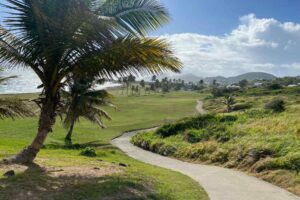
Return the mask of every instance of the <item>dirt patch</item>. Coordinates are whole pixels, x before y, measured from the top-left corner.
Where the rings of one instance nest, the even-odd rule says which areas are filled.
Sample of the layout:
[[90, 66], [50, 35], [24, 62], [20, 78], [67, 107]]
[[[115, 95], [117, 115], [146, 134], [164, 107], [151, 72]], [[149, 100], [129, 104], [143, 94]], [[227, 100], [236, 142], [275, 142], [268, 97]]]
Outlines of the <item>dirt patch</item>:
[[103, 167], [83, 166], [75, 166], [73, 167], [69, 167], [53, 168], [47, 169], [47, 173], [49, 173], [49, 176], [54, 177], [58, 177], [62, 176], [67, 177], [77, 177], [75, 176], [81, 177], [85, 177], [89, 178], [96, 177], [101, 177], [118, 173], [121, 173], [122, 171], [119, 167], [115, 166]]
[[21, 174], [26, 172], [27, 171], [32, 171], [39, 172], [45, 174], [46, 174], [51, 177], [80, 177], [93, 178], [102, 177], [106, 176], [123, 172], [123, 170], [120, 166], [109, 164], [105, 165], [99, 166], [85, 165], [87, 166], [79, 166], [57, 167], [45, 167], [35, 166], [13, 165], [0, 165], [0, 178], [6, 172], [11, 170], [15, 172], [15, 174]]

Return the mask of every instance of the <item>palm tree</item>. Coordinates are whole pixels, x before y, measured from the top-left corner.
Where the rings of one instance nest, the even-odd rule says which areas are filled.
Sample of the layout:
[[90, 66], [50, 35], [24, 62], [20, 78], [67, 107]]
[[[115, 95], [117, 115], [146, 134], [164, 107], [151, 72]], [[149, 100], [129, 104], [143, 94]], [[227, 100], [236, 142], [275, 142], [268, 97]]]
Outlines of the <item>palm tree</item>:
[[232, 111], [232, 108], [235, 103], [236, 103], [235, 98], [231, 95], [226, 95], [224, 98], [223, 102], [222, 100], [223, 104], [227, 105], [226, 106], [226, 112], [228, 112], [228, 113]]
[[54, 124], [60, 106], [62, 82], [72, 73], [88, 73], [103, 78], [111, 79], [117, 76], [126, 76], [130, 74], [154, 74], [169, 70], [178, 73], [182, 65], [169, 49], [169, 45], [162, 39], [145, 36], [147, 32], [155, 30], [168, 21], [169, 17], [165, 8], [156, 0], [108, 0], [104, 1], [96, 0], [6, 0], [6, 6], [14, 14], [8, 17], [0, 27], [0, 61], [8, 65], [28, 67], [34, 71], [42, 82], [43, 91], [37, 103], [41, 107], [37, 135], [29, 146], [9, 161], [16, 163], [31, 163], [39, 152]]
[[101, 119], [104, 118], [111, 120], [111, 118], [106, 111], [100, 108], [100, 106], [113, 106], [110, 101], [111, 95], [104, 90], [96, 90], [92, 89], [95, 85], [95, 81], [89, 78], [83, 77], [76, 78], [72, 80], [73, 82], [69, 84], [69, 91], [63, 90], [62, 95], [63, 99], [62, 102], [64, 106], [60, 113], [61, 115], [65, 114], [65, 117], [63, 121], [64, 127], [68, 129], [68, 132], [65, 138], [65, 144], [72, 144], [72, 135], [74, 126], [76, 122], [79, 122], [79, 118], [82, 117], [94, 123], [98, 124], [102, 128], [106, 128]]

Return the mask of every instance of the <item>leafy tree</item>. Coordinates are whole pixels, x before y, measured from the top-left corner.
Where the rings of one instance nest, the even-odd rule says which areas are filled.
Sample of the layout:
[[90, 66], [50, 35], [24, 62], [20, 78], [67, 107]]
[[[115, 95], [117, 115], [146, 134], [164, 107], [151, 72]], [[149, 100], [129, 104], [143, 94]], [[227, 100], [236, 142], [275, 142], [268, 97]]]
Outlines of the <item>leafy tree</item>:
[[133, 96], [136, 90], [136, 89], [135, 85], [132, 85], [131, 88], [131, 95]]
[[123, 0], [109, 0], [105, 1], [93, 0], [6, 0], [6, 7], [14, 14], [8, 17], [0, 27], [0, 61], [8, 65], [28, 67], [34, 71], [42, 82], [43, 91], [40, 97], [36, 102], [41, 108], [37, 134], [31, 144], [10, 161], [16, 163], [30, 163], [34, 160], [44, 143], [55, 122], [61, 100], [61, 92], [65, 78], [75, 72], [92, 74], [104, 78], [111, 79], [117, 76], [125, 76], [129, 74], [141, 74], [156, 73], [167, 70], [178, 72], [182, 65], [169, 49], [168, 44], [162, 39], [146, 37], [147, 32], [155, 30], [168, 21], [169, 17], [165, 8], [156, 0], [127, 0], [125, 4]]
[[272, 90], [278, 90], [282, 88], [282, 86], [278, 83], [274, 82], [272, 83], [271, 83], [267, 85], [267, 89]]
[[217, 80], [213, 80], [212, 86], [213, 84], [213, 86], [217, 86]]
[[157, 76], [155, 75], [153, 75], [151, 80], [153, 81], [151, 82], [155, 82], [157, 80]]
[[242, 88], [246, 88], [248, 85], [249, 84], [248, 80], [244, 79], [244, 80], [239, 81], [239, 86]]
[[146, 94], [146, 84], [144, 80], [141, 80], [140, 83], [141, 88], [143, 89]]
[[63, 107], [60, 114], [65, 114], [65, 118], [63, 122], [64, 127], [68, 129], [68, 132], [65, 138], [66, 144], [72, 144], [72, 135], [74, 126], [76, 122], [79, 122], [79, 118], [82, 117], [94, 123], [98, 124], [102, 128], [106, 128], [101, 119], [104, 118], [111, 120], [111, 118], [106, 111], [105, 111], [99, 107], [107, 105], [112, 106], [110, 99], [111, 95], [110, 95], [104, 90], [94, 90], [92, 89], [96, 82], [89, 78], [83, 77], [73, 78], [72, 83], [69, 84], [69, 91], [63, 90], [62, 94], [63, 100], [62, 99]]
[[142, 88], [145, 88], [145, 81], [143, 80], [141, 80], [140, 85]]

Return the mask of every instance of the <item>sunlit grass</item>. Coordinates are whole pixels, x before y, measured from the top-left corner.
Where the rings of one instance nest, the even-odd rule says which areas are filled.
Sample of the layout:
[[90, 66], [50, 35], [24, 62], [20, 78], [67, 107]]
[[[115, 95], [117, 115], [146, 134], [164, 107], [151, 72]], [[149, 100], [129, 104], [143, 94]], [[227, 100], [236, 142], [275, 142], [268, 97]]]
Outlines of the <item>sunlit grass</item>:
[[[91, 178], [87, 179], [81, 183], [76, 177], [70, 178], [52, 178], [47, 175], [34, 172], [20, 172], [17, 177], [12, 179], [0, 178], [0, 199], [8, 199], [22, 193], [28, 193], [35, 194], [37, 198], [54, 199], [127, 199], [170, 199], [174, 200], [189, 199], [208, 199], [206, 194], [198, 183], [187, 177], [181, 174], [164, 169], [147, 165], [130, 158], [110, 144], [110, 140], [125, 131], [157, 126], [168, 121], [173, 121], [182, 117], [196, 114], [195, 108], [196, 104], [196, 100], [200, 98], [199, 94], [195, 93], [171, 93], [166, 95], [154, 94], [139, 97], [123, 96], [119, 95], [120, 91], [112, 91], [115, 95], [114, 104], [117, 105], [117, 110], [110, 108], [104, 108], [109, 112], [113, 119], [112, 121], [105, 121], [108, 129], [101, 129], [88, 121], [82, 120], [75, 127], [73, 140], [74, 144], [78, 144], [96, 147], [97, 157], [91, 158], [80, 156], [81, 149], [69, 149], [65, 147], [63, 141], [66, 131], [62, 126], [59, 118], [52, 132], [49, 136], [43, 148], [37, 158], [37, 164], [43, 167], [51, 167], [60, 168], [76, 166], [88, 166], [92, 169], [96, 167], [107, 169], [111, 164], [124, 172], [102, 178]], [[4, 158], [17, 153], [29, 144], [35, 135], [37, 127], [37, 118], [28, 118], [13, 120], [7, 119], [0, 122], [0, 158]], [[120, 167], [117, 163], [122, 163], [129, 164], [129, 167], [125, 168]], [[61, 189], [52, 189], [54, 183], [60, 185]], [[141, 194], [134, 196], [130, 196], [134, 190]], [[0, 168], [1, 175], [8, 169]], [[31, 98], [36, 95], [26, 95], [26, 98]], [[39, 186], [43, 187], [45, 191], [39, 190]], [[33, 179], [29, 182], [28, 183], [28, 179]]]

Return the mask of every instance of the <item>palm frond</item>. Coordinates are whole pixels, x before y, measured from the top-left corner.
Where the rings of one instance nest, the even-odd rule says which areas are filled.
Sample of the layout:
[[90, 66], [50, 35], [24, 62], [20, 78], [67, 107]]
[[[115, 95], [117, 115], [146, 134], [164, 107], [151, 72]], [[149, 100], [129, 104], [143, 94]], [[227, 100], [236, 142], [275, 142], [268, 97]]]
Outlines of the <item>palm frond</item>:
[[109, 17], [114, 18], [118, 25], [119, 25], [124, 29], [129, 32], [133, 34], [137, 33], [141, 35], [145, 35], [149, 31], [155, 30], [160, 27], [165, 23], [169, 22], [169, 15], [166, 9], [162, 6], [160, 2], [156, 0], [107, 0], [102, 4], [101, 4], [96, 13], [101, 16]]
[[108, 78], [113, 78], [117, 76], [125, 76], [129, 74], [144, 75], [155, 74], [168, 71], [179, 72], [182, 66], [181, 62], [173, 54], [165, 40], [161, 39], [146, 38], [140, 39], [128, 36], [128, 37], [121, 38], [116, 40], [112, 43], [102, 48], [101, 50], [92, 52], [82, 56], [79, 65], [82, 66], [81, 70], [96, 74], [101, 77]]
[[11, 99], [8, 98], [4, 99], [0, 99], [0, 119], [7, 118], [13, 118], [13, 119], [17, 117], [30, 117], [34, 116], [34, 112], [32, 112], [30, 108], [23, 102], [21, 100], [15, 99]]
[[106, 128], [106, 127], [102, 121], [102, 119], [103, 117], [107, 119], [107, 120], [111, 120], [112, 119], [107, 112], [102, 109], [93, 107], [90, 107], [88, 110], [88, 112], [85, 112], [85, 114], [81, 116], [83, 117], [90, 121], [94, 123], [96, 123], [102, 128]]
[[11, 79], [17, 78], [19, 76], [10, 76], [8, 77], [0, 77], [0, 84], [2, 84], [2, 83], [7, 81]]

